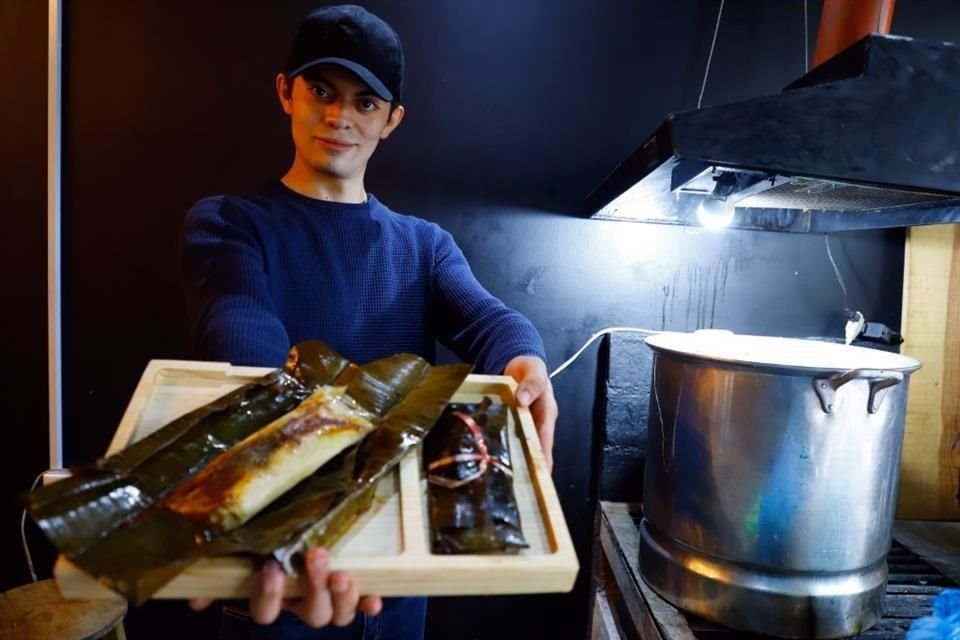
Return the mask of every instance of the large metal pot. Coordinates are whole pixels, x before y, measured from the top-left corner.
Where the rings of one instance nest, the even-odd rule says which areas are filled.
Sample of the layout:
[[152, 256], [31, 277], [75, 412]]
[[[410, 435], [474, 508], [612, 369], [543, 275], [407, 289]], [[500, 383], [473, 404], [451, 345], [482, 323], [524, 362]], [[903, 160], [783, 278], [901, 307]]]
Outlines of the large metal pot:
[[693, 334], [658, 334], [646, 340], [655, 353], [641, 529], [640, 558], [642, 576], [659, 594], [682, 609], [730, 627], [758, 633], [799, 638], [828, 638], [852, 635], [872, 625], [881, 615], [896, 498], [909, 374], [921, 367], [915, 359], [887, 352], [818, 341], [735, 335], [725, 332], [697, 332]]

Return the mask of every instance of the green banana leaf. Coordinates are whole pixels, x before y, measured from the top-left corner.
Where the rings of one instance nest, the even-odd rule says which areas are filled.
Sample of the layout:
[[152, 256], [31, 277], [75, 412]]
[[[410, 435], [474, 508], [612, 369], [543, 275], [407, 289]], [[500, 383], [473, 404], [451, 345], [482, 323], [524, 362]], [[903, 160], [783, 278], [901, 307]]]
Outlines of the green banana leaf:
[[[377, 435], [385, 428], [396, 430], [396, 416], [407, 415], [415, 420], [406, 428], [414, 434], [425, 434], [471, 369], [464, 365], [432, 367], [417, 356], [402, 354], [357, 367], [319, 341], [308, 341], [293, 348], [283, 371], [276, 371], [178, 419], [120, 453], [75, 471], [72, 477], [29, 494], [29, 513], [51, 540], [71, 561], [138, 605], [199, 557], [229, 550], [249, 550], [266, 556], [270, 542], [294, 536], [329, 514], [332, 506], [350, 500], [343, 494], [371, 454], [363, 447], [368, 440], [387, 443], [395, 440]], [[347, 385], [347, 393], [380, 419], [377, 428], [359, 445], [345, 451], [287, 493], [245, 525], [231, 533], [231, 541], [159, 505], [163, 497], [229, 447], [296, 407], [316, 386], [325, 384]], [[262, 543], [242, 545], [235, 541], [250, 538]]]
[[[502, 404], [494, 404], [488, 396], [480, 404], [450, 404], [425, 442], [423, 452], [424, 465], [428, 468], [428, 507], [431, 535], [431, 549], [434, 554], [450, 554], [512, 552], [528, 547], [522, 533], [519, 510], [513, 488], [513, 473], [509, 443], [508, 417], [509, 407]], [[433, 470], [429, 469], [431, 463], [438, 465]]]
[[82, 553], [120, 527], [127, 524], [230, 446], [294, 408], [309, 395], [309, 387], [283, 371], [275, 371], [181, 417], [122, 451], [90, 466], [72, 469], [70, 477], [32, 492], [27, 499], [30, 515], [56, 547], [71, 558]]
[[[304, 554], [311, 546], [331, 546], [372, 504], [378, 482], [395, 469], [404, 455], [423, 440], [469, 372], [470, 365], [456, 365], [427, 368], [415, 385], [399, 393], [383, 383], [385, 372], [407, 367], [394, 356], [362, 368], [360, 374], [347, 386], [350, 394], [357, 384], [355, 399], [364, 404], [364, 393], [378, 392], [369, 398], [368, 408], [383, 416], [375, 430], [353, 449], [341, 455], [342, 460], [333, 460], [245, 525], [211, 543], [212, 553], [218, 554], [244, 551], [264, 555], [273, 554], [291, 574], [301, 569]], [[294, 514], [311, 513], [312, 518], [288, 516]]]

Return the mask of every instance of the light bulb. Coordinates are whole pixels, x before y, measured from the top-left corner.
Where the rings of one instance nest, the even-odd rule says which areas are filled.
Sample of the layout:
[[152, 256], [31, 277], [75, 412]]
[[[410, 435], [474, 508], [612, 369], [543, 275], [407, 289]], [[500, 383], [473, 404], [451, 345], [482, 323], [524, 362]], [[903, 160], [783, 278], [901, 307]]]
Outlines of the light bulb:
[[703, 227], [711, 229], [718, 229], [726, 227], [732, 222], [735, 211], [735, 206], [731, 203], [715, 198], [703, 198], [699, 204], [697, 210], [697, 219]]

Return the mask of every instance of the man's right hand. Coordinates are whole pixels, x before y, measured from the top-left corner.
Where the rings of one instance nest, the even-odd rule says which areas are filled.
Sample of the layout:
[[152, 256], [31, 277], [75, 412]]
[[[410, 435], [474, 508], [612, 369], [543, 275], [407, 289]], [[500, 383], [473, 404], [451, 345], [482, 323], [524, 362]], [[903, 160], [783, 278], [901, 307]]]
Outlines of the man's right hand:
[[[329, 567], [329, 557], [325, 549], [312, 549], [307, 553], [305, 573], [301, 577], [304, 597], [293, 599], [283, 599], [285, 575], [279, 564], [273, 559], [268, 560], [260, 572], [257, 591], [251, 596], [249, 608], [253, 621], [264, 625], [272, 623], [284, 608], [296, 614], [309, 626], [317, 628], [332, 624], [344, 627], [353, 621], [358, 610], [371, 615], [377, 615], [382, 609], [382, 599], [378, 596], [359, 597], [351, 577], [345, 572], [330, 572]], [[210, 606], [212, 599], [189, 599], [189, 606], [195, 610], [200, 610]]]

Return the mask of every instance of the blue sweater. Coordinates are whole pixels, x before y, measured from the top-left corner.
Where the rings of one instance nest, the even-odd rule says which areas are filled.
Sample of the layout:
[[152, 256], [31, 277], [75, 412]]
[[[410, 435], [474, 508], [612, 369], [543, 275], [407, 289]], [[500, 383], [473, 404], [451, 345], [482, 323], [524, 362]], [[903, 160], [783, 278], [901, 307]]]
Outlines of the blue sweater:
[[391, 211], [372, 196], [363, 205], [320, 201], [298, 194], [278, 181], [260, 192], [244, 196], [218, 196], [199, 201], [186, 216], [182, 252], [183, 284], [198, 357], [241, 365], [281, 366], [291, 345], [307, 339], [320, 339], [354, 362], [362, 363], [401, 352], [414, 353], [434, 362], [436, 338], [464, 360], [475, 364], [477, 372], [500, 374], [511, 358], [521, 355], [545, 356], [542, 340], [530, 322], [486, 291], [477, 281], [451, 235], [433, 223]]

